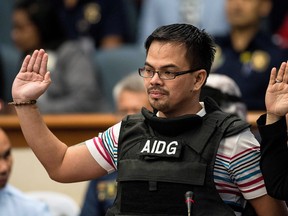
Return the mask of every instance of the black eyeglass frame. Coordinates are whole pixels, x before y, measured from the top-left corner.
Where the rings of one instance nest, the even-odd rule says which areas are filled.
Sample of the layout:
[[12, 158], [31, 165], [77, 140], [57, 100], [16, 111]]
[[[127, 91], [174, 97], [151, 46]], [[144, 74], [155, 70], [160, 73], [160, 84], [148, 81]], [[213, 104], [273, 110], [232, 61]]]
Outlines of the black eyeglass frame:
[[151, 69], [152, 74], [153, 72], [152, 76], [143, 76], [140, 72], [145, 70], [144, 66], [143, 68], [139, 68], [138, 71], [139, 75], [144, 78], [153, 78], [156, 73], [157, 73], [160, 79], [165, 80], [172, 80], [176, 78], [178, 76], [186, 74], [195, 72], [201, 69], [193, 69], [185, 71], [171, 72], [168, 73], [175, 75], [174, 76], [173, 78], [165, 78], [161, 77], [161, 74], [166, 73], [164, 72], [168, 72], [167, 71], [160, 73], [160, 71], [153, 70]]

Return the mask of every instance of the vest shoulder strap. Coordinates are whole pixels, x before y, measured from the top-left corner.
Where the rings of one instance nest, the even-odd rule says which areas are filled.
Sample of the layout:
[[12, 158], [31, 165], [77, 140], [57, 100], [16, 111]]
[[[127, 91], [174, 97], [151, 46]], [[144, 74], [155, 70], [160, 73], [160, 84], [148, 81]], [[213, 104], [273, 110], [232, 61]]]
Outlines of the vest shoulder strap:
[[143, 115], [141, 113], [137, 113], [137, 114], [128, 115], [122, 119], [122, 122], [124, 122], [132, 120], [133, 121], [134, 120], [139, 121], [140, 120], [144, 120], [145, 119]]
[[216, 122], [217, 126], [221, 128], [223, 132], [223, 137], [228, 137], [237, 134], [242, 131], [250, 127], [250, 124], [238, 117], [237, 115], [223, 112], [219, 110], [216, 110], [216, 111], [209, 113], [209, 116], [208, 120], [214, 122]]

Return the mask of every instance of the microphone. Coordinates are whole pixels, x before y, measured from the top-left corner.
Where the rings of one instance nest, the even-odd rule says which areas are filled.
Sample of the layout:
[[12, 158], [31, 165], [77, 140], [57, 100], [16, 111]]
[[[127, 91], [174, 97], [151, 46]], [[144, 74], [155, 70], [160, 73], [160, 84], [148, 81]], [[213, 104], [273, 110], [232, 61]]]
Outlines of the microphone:
[[188, 215], [189, 216], [191, 215], [191, 210], [192, 202], [194, 205], [193, 195], [194, 195], [192, 191], [187, 191], [185, 194], [185, 201], [187, 205]]

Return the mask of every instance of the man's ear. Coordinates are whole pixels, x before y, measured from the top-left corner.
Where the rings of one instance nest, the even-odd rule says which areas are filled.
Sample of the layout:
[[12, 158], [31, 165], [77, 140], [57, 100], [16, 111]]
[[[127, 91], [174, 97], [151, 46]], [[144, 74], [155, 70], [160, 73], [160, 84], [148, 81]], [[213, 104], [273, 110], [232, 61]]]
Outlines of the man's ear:
[[202, 88], [201, 87], [205, 84], [207, 78], [207, 74], [206, 70], [202, 69], [196, 72], [195, 73], [194, 89], [194, 90], [198, 90]]

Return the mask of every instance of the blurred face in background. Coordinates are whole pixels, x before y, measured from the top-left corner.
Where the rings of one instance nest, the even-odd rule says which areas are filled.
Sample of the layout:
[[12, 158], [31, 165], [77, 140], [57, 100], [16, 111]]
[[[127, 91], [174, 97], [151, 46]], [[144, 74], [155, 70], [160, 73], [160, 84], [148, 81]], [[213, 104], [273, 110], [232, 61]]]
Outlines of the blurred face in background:
[[15, 45], [20, 51], [25, 52], [29, 52], [40, 47], [41, 47], [41, 43], [38, 30], [34, 24], [29, 19], [28, 14], [23, 10], [15, 10], [12, 15], [12, 20], [13, 26], [11, 36], [13, 41]]
[[3, 130], [1, 128], [0, 130], [0, 189], [2, 189], [7, 183], [11, 172], [12, 166], [12, 162], [11, 147], [10, 142], [7, 136]]
[[122, 90], [119, 95], [118, 98], [116, 106], [117, 106], [117, 113], [119, 116], [119, 118], [122, 118], [127, 115], [132, 114], [138, 113], [140, 112], [142, 107], [147, 107], [145, 108], [149, 109], [151, 108], [148, 101], [147, 93], [145, 92], [137, 92], [129, 90]]
[[243, 27], [254, 26], [259, 24], [259, 20], [269, 14], [271, 6], [271, 4], [270, 0], [226, 0], [226, 8], [225, 6], [227, 19], [231, 26], [239, 28]]

